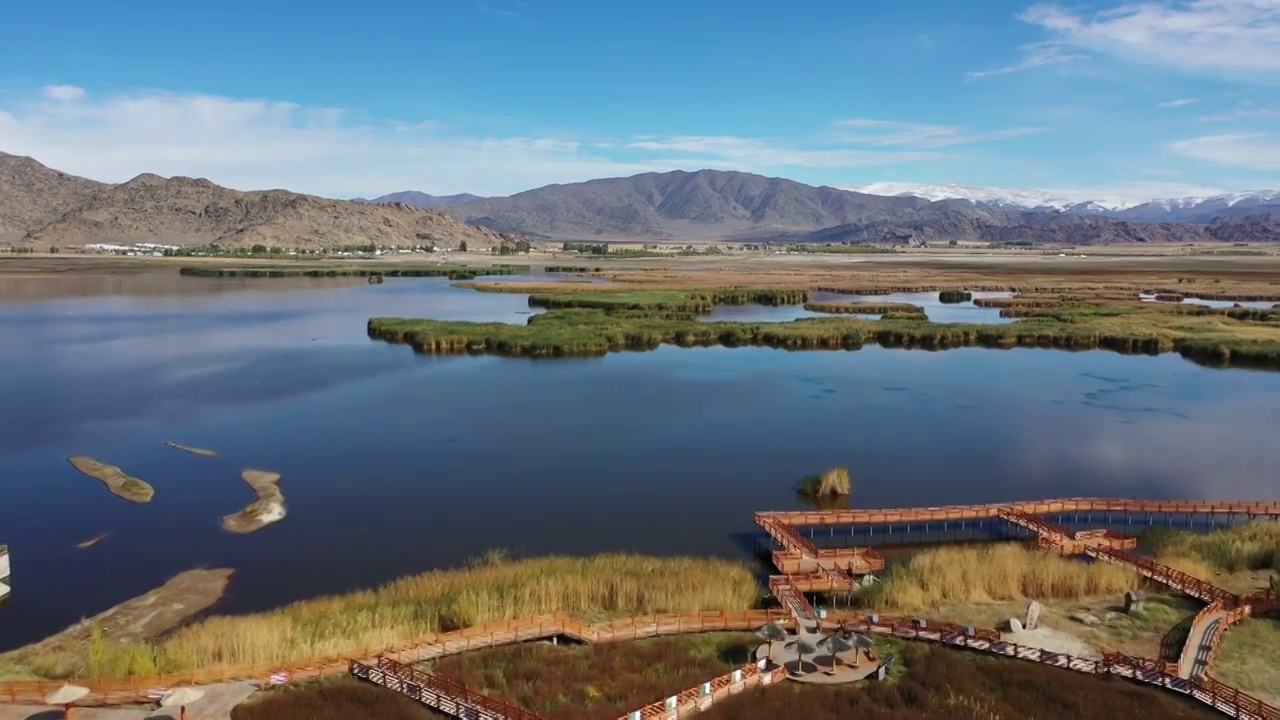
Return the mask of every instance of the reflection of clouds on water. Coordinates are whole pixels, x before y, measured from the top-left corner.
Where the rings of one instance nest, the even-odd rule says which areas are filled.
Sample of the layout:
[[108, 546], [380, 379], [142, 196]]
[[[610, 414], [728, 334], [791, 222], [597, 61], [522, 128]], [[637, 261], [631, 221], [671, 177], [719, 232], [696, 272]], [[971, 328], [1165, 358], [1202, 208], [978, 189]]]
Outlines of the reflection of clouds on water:
[[[1083, 393], [1080, 404], [1097, 409], [1121, 413], [1147, 415], [1160, 414], [1183, 419], [1189, 419], [1188, 415], [1170, 406], [1143, 404], [1126, 404], [1125, 399], [1151, 391], [1159, 392], [1167, 388], [1159, 383], [1136, 381], [1126, 378], [1110, 377], [1094, 372], [1084, 372], [1080, 377], [1103, 383], [1103, 387], [1094, 388]], [[1133, 423], [1134, 419], [1130, 418], [1123, 421], [1127, 424]], [[1162, 398], [1168, 395], [1161, 393]]]
[[1192, 404], [1185, 413], [1152, 413], [1138, 422], [1076, 423], [1066, 433], [1060, 419], [1025, 418], [1016, 437], [1016, 451], [1010, 452], [1009, 460], [1021, 466], [1028, 485], [1061, 487], [1063, 481], [1056, 471], [1066, 467], [1079, 476], [1079, 486], [1089, 488], [1089, 494], [1140, 496], [1153, 493], [1163, 497], [1264, 499], [1276, 497], [1280, 484], [1275, 473], [1280, 464], [1280, 447], [1258, 434], [1272, 435], [1279, 422], [1275, 393], [1257, 392]]

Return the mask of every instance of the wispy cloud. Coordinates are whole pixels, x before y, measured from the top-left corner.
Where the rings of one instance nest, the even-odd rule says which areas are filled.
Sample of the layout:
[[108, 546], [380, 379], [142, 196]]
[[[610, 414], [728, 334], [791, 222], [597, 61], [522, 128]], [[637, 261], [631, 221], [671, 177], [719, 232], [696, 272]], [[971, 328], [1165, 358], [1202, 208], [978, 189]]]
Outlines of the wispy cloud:
[[1194, 119], [1209, 122], [1221, 122], [1242, 121], [1257, 118], [1280, 116], [1280, 105], [1261, 105], [1251, 102], [1243, 102], [1230, 110], [1214, 114], [1199, 116]]
[[1076, 52], [1072, 52], [1057, 44], [1046, 42], [1038, 42], [1021, 46], [1022, 59], [1015, 64], [988, 70], [966, 72], [965, 76], [967, 80], [971, 80], [1010, 74], [1032, 69], [1090, 59], [1088, 55]]
[[1183, 98], [1159, 103], [1156, 105], [1161, 108], [1171, 108], [1187, 106], [1199, 102], [1198, 98]]
[[1021, 127], [984, 131], [975, 131], [961, 126], [928, 124], [869, 118], [854, 118], [836, 122], [835, 126], [840, 130], [835, 136], [844, 142], [865, 144], [872, 147], [898, 146], [908, 148], [939, 148], [957, 145], [978, 143], [1032, 135], [1046, 132], [1047, 128]]
[[1018, 16], [1021, 20], [1041, 27], [1050, 33], [1053, 45], [1107, 54], [1135, 62], [1184, 70], [1247, 78], [1262, 82], [1280, 84], [1280, 3], [1275, 0], [1146, 0], [1126, 3], [1110, 9], [1089, 12], [1080, 8], [1049, 4], [1033, 5]]
[[19, 102], [0, 103], [0, 151], [30, 155], [55, 168], [109, 182], [124, 181], [142, 172], [203, 177], [241, 190], [279, 187], [337, 197], [375, 194], [411, 188], [436, 193], [465, 191], [499, 195], [542, 185], [655, 171], [715, 168], [779, 174], [798, 170], [879, 167], [955, 158], [944, 147], [1037, 131], [1024, 128], [976, 133], [957, 127], [858, 119], [841, 123], [831, 132], [788, 138], [635, 135], [623, 138], [551, 135], [481, 136], [458, 131], [453, 125], [432, 119], [372, 120], [364, 113], [338, 108], [311, 108], [289, 102], [158, 91], [99, 96], [73, 86], [51, 86]]
[[776, 139], [760, 139], [729, 136], [703, 136], [653, 137], [641, 136], [633, 139], [626, 147], [641, 150], [696, 154], [722, 166], [745, 168], [752, 167], [822, 167], [829, 168], [885, 165], [945, 158], [942, 153], [915, 151], [893, 151], [827, 146], [812, 148], [797, 147], [796, 142]]
[[85, 90], [79, 87], [68, 85], [51, 85], [44, 88], [44, 96], [50, 99], [60, 101], [70, 101], [77, 100], [85, 96]]
[[549, 183], [659, 170], [694, 169], [705, 164], [695, 159], [653, 157], [618, 159], [573, 138], [529, 136], [470, 136], [445, 132], [448, 126], [430, 121], [400, 122], [363, 120], [361, 114], [340, 109], [303, 107], [289, 102], [155, 91], [100, 97], [70, 86], [45, 88], [38, 98], [0, 106], [0, 151], [30, 155], [57, 169], [109, 182], [120, 182], [143, 172], [204, 177], [238, 189], [286, 188], [336, 197], [345, 197], [413, 188], [431, 192], [468, 191], [501, 194]]
[[1280, 133], [1264, 132], [1249, 133], [1227, 133], [1203, 136], [1177, 141], [1172, 144], [1173, 150], [1187, 157], [1210, 163], [1260, 171], [1280, 171]]

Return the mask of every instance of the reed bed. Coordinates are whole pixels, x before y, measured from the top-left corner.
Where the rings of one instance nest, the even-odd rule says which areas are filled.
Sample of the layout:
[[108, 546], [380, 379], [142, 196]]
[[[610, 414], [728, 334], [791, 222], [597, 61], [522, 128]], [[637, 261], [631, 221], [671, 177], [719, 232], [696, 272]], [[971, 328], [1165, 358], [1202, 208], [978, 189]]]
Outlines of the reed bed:
[[1280, 570], [1280, 522], [1268, 521], [1254, 521], [1204, 533], [1167, 529], [1154, 529], [1144, 535], [1143, 541], [1157, 556], [1175, 556], [1202, 563], [1201, 567], [1227, 573], [1256, 570]]
[[964, 290], [947, 289], [939, 292], [939, 302], [946, 304], [957, 304], [971, 301], [973, 297], [971, 292]]
[[527, 268], [506, 265], [484, 266], [442, 265], [432, 265], [425, 267], [313, 267], [264, 266], [229, 267], [217, 266], [192, 266], [179, 268], [180, 275], [199, 277], [280, 278], [291, 277], [447, 277], [451, 279], [471, 279], [485, 275], [514, 275], [526, 272]]
[[1102, 595], [1120, 595], [1139, 586], [1140, 579], [1135, 573], [1115, 565], [1088, 563], [1063, 557], [1057, 553], [1030, 549], [1014, 542], [978, 547], [943, 547], [918, 553], [905, 563], [892, 568], [884, 579], [867, 597], [871, 606], [887, 610], [921, 610], [948, 603], [993, 602], [1028, 598], [1069, 600]]
[[762, 346], [792, 349], [857, 349], [866, 344], [935, 350], [972, 346], [995, 348], [1034, 347], [1074, 350], [1104, 349], [1128, 354], [1154, 354], [1176, 351], [1194, 362], [1215, 366], [1239, 366], [1280, 369], [1280, 324], [1248, 322], [1213, 313], [1188, 315], [1150, 311], [1130, 304], [1050, 308], [1018, 322], [999, 325], [934, 323], [920, 317], [892, 314], [877, 321], [853, 317], [806, 318], [785, 323], [698, 322], [695, 314], [721, 301], [752, 302], [771, 299], [781, 302], [791, 298], [774, 289], [761, 297], [749, 291], [725, 291], [720, 296], [672, 292], [584, 293], [531, 296], [530, 303], [556, 306], [547, 312], [530, 318], [527, 325], [438, 321], [426, 319], [372, 318], [366, 329], [371, 338], [410, 345], [422, 353], [484, 353], [514, 356], [590, 356], [625, 350], [652, 350], [663, 344], [682, 346]]
[[717, 305], [734, 305], [757, 304], [777, 306], [802, 304], [808, 300], [808, 291], [791, 289], [768, 289], [723, 288], [706, 291], [694, 292], [666, 291], [605, 291], [567, 292], [530, 295], [529, 305], [551, 309], [566, 309], [583, 308], [609, 311], [622, 310], [644, 310], [693, 313], [708, 313]]
[[894, 651], [896, 665], [902, 668], [901, 676], [893, 681], [831, 686], [816, 686], [790, 682], [729, 697], [697, 716], [702, 720], [765, 720], [799, 718], [806, 720], [942, 720], [1094, 720], [1109, 717], [1173, 720], [1212, 720], [1223, 717], [1213, 709], [1169, 691], [1121, 679], [1094, 676], [1012, 659], [983, 657], [922, 643], [909, 643]]
[[315, 658], [358, 654], [366, 650], [407, 643], [430, 633], [549, 613], [564, 613], [580, 616], [749, 609], [761, 595], [758, 584], [746, 565], [712, 558], [658, 558], [620, 554], [608, 554], [585, 557], [548, 557], [511, 561], [497, 554], [465, 568], [437, 571], [401, 578], [375, 589], [297, 602], [274, 611], [238, 616], [214, 616], [182, 629], [145, 651], [150, 652], [151, 668], [133, 658], [130, 668], [103, 666], [103, 675], [144, 675], [147, 671], [176, 672], [206, 668], [286, 665]]
[[914, 315], [924, 315], [924, 310], [918, 306], [910, 303], [892, 302], [850, 302], [826, 301], [818, 302], [812, 301], [804, 304], [804, 309], [814, 312], [820, 312], [832, 314], [856, 314], [879, 315], [890, 313], [896, 313]]
[[308, 687], [284, 690], [262, 695], [232, 709], [229, 720], [441, 720], [445, 716], [402, 694], [376, 685], [348, 677], [336, 681], [318, 683]]
[[546, 644], [529, 644], [482, 650], [446, 658], [436, 664], [434, 672], [476, 690], [556, 720], [612, 720], [657, 700], [683, 691], [746, 664], [763, 641], [751, 633], [716, 633], [580, 646], [553, 646]]
[[812, 499], [836, 496], [848, 496], [851, 492], [851, 483], [848, 469], [844, 466], [836, 466], [816, 475], [806, 475], [799, 483], [798, 493], [803, 497]]

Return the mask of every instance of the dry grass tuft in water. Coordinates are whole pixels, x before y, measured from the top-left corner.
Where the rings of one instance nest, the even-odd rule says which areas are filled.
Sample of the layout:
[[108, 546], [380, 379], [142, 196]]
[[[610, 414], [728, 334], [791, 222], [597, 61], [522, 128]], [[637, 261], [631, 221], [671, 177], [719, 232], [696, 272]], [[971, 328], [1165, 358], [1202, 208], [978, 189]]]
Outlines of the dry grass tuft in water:
[[284, 664], [320, 657], [355, 654], [371, 649], [406, 643], [433, 632], [559, 611], [588, 619], [592, 616], [749, 609], [761, 594], [750, 567], [714, 558], [659, 558], [618, 554], [578, 557], [553, 556], [508, 562], [495, 554], [486, 561], [460, 569], [436, 571], [398, 579], [376, 589], [297, 602], [274, 611], [241, 616], [212, 617], [177, 631], [153, 650], [157, 670], [174, 671], [221, 666], [236, 667]]
[[1109, 594], [1119, 596], [1139, 585], [1138, 575], [1117, 566], [1069, 559], [1053, 552], [1028, 549], [1015, 543], [978, 547], [945, 547], [923, 551], [904, 564], [893, 568], [874, 590], [869, 600], [875, 606], [887, 609], [925, 609], [939, 604], [1015, 600], [1026, 598], [1053, 599], [1072, 599]]
[[149, 502], [154, 494], [154, 489], [147, 483], [124, 472], [121, 468], [101, 462], [86, 456], [73, 456], [68, 458], [68, 462], [83, 474], [101, 481], [112, 494], [132, 502], [143, 503]]
[[835, 496], [848, 496], [851, 492], [851, 483], [848, 469], [844, 465], [831, 468], [819, 475], [809, 475], [802, 479], [798, 491], [800, 495], [809, 498], [821, 498]]

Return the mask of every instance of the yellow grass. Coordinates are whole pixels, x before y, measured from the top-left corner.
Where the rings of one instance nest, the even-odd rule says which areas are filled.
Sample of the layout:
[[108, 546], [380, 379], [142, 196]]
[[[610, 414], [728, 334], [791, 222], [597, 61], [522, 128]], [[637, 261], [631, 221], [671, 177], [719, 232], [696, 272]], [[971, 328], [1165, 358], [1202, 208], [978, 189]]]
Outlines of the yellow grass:
[[1028, 598], [1043, 599], [1075, 599], [1109, 594], [1118, 596], [1138, 586], [1139, 578], [1132, 572], [1111, 564], [1090, 564], [1065, 558], [1053, 552], [1032, 550], [1013, 543], [978, 547], [944, 547], [920, 552], [903, 565], [893, 568], [874, 593], [871, 603], [885, 609], [924, 609], [947, 603], [994, 602]]
[[843, 466], [837, 466], [827, 470], [820, 475], [814, 475], [806, 476], [801, 482], [800, 493], [806, 497], [817, 498], [836, 496], [848, 496], [851, 492], [851, 483], [848, 469]]
[[270, 612], [209, 618], [179, 631], [153, 648], [156, 669], [163, 672], [220, 666], [236, 667], [286, 664], [318, 657], [357, 654], [369, 649], [403, 644], [432, 632], [558, 611], [579, 616], [748, 609], [756, 602], [761, 590], [746, 565], [710, 558], [664, 558], [611, 554], [586, 557], [548, 557], [508, 562], [498, 554], [464, 569], [438, 571], [401, 578], [376, 589], [303, 601]]
[[1187, 531], [1169, 531], [1154, 533], [1150, 542], [1156, 554], [1178, 556], [1198, 559], [1214, 570], [1228, 573], [1250, 570], [1280, 569], [1280, 522], [1268, 521], [1255, 521], [1205, 533], [1198, 533]]

